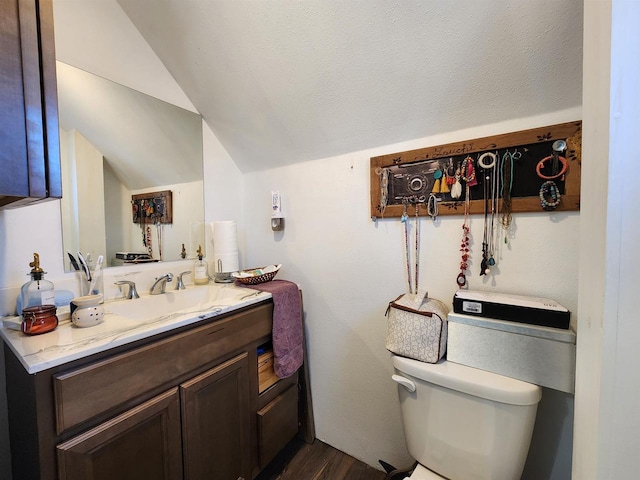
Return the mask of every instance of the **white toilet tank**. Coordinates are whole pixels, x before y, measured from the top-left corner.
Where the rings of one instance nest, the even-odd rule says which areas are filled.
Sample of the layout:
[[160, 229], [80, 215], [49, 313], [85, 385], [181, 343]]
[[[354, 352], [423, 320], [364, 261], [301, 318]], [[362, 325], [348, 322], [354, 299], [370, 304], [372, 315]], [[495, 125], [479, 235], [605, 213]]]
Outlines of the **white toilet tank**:
[[[442, 360], [435, 365], [393, 355], [393, 364], [396, 370], [394, 380], [399, 383], [399, 395], [406, 441], [409, 452], [419, 463], [442, 476], [452, 480], [519, 480], [526, 460], [541, 392], [540, 387], [522, 381]], [[415, 384], [415, 391], [410, 391]]]

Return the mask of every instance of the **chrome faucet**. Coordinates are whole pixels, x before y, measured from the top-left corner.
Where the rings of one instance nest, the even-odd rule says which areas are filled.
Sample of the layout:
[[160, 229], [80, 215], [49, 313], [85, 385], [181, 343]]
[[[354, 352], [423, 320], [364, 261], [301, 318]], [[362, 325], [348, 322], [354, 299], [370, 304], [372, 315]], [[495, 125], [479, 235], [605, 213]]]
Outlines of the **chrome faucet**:
[[153, 295], [164, 294], [165, 292], [167, 282], [171, 282], [173, 279], [173, 273], [168, 273], [164, 275], [155, 279], [155, 281], [150, 290], [150, 294]]
[[175, 290], [180, 290], [185, 289], [185, 286], [182, 279], [183, 275], [188, 274], [193, 272], [190, 270], [188, 271], [184, 271], [177, 275], [177, 280]]
[[138, 299], [139, 295], [136, 289], [136, 284], [132, 281], [118, 281], [113, 284], [118, 285], [127, 285], [129, 286], [127, 296], [126, 294], [126, 299]]

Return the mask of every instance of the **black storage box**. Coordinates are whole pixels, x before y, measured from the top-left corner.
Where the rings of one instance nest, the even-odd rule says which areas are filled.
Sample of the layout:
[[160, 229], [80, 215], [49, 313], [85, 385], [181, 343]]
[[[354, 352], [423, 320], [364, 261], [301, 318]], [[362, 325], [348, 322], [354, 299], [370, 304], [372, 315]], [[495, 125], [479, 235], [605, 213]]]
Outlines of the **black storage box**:
[[147, 253], [141, 252], [116, 252], [116, 259], [127, 261], [146, 260], [150, 260], [151, 258]]
[[502, 320], [563, 329], [568, 329], [570, 322], [570, 311], [553, 300], [542, 298], [486, 292], [465, 290], [461, 290], [455, 293], [453, 300], [453, 309], [455, 313], [492, 318]]

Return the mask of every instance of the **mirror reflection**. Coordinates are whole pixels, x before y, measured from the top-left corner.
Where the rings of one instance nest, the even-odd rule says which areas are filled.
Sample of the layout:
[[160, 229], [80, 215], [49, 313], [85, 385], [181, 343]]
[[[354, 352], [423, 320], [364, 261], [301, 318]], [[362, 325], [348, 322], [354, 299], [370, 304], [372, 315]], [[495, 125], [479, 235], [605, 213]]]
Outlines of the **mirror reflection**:
[[[107, 266], [121, 265], [138, 261], [168, 261], [181, 259], [183, 243], [187, 257], [194, 257], [199, 244], [204, 244], [204, 212], [202, 158], [202, 123], [199, 115], [63, 63], [57, 62], [61, 155], [63, 174], [62, 222], [65, 268], [72, 271], [68, 253], [76, 256], [78, 250], [94, 259], [103, 254]], [[151, 197], [145, 205], [148, 210], [154, 208], [153, 195], [141, 195], [164, 191], [171, 191], [171, 223], [160, 222], [161, 215], [148, 214], [140, 221], [140, 212], [133, 212], [132, 198]]]

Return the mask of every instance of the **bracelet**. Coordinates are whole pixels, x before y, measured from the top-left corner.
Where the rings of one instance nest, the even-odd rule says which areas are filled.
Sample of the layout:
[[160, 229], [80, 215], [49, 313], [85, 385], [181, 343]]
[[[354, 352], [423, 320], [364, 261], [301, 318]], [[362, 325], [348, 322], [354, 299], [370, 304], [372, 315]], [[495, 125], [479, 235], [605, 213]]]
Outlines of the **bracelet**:
[[544, 158], [537, 164], [536, 169], [537, 175], [541, 178], [545, 180], [552, 180], [565, 175], [568, 168], [568, 164], [565, 157], [557, 156], [562, 165], [562, 169], [558, 174], [551, 176], [546, 176], [541, 173], [541, 169], [544, 168], [544, 164], [546, 161], [554, 159], [553, 154]]
[[474, 160], [468, 155], [463, 161], [461, 167], [461, 176], [462, 180], [466, 182], [469, 187], [477, 185], [475, 169], [473, 164]]
[[540, 189], [539, 196], [542, 208], [545, 210], [554, 210], [560, 204], [561, 198], [557, 185], [552, 181], [547, 181], [543, 183]]
[[[479, 157], [478, 161], [478, 165], [483, 168], [486, 169], [492, 168], [494, 167], [496, 162], [497, 156], [495, 153], [491, 152], [486, 152]], [[484, 159], [487, 157], [491, 157], [491, 162], [487, 164], [484, 163]]]

